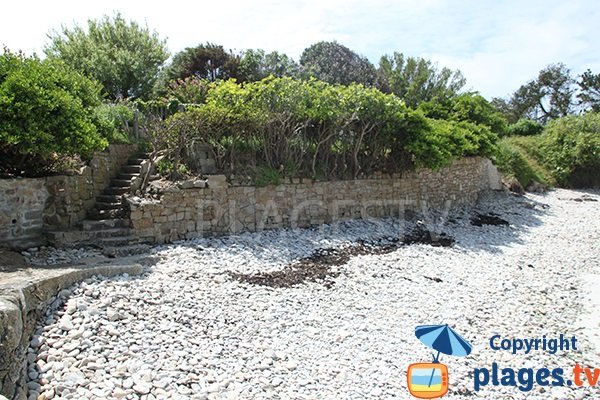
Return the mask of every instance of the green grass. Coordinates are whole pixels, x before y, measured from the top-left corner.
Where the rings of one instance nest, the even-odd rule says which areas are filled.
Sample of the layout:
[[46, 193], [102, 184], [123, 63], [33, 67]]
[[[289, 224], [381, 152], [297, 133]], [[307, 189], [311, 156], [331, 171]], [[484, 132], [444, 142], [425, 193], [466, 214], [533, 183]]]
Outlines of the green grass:
[[538, 182], [553, 186], [557, 183], [544, 161], [544, 154], [543, 147], [541, 144], [542, 136], [515, 136], [506, 139], [511, 143], [519, 150], [538, 178], [541, 178]]
[[498, 143], [498, 150], [495, 156], [496, 165], [502, 173], [509, 176], [514, 176], [525, 188], [535, 181], [548, 186], [554, 186], [556, 183], [550, 172], [543, 164], [543, 155], [540, 143], [540, 136], [513, 136], [502, 139]]

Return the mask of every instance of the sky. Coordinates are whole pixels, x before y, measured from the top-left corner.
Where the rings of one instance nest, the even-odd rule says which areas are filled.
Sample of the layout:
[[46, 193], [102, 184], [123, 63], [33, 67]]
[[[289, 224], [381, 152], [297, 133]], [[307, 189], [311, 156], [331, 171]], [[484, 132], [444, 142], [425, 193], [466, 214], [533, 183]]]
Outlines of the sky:
[[298, 60], [303, 49], [321, 40], [336, 41], [367, 57], [376, 65], [382, 55], [398, 51], [408, 56], [421, 57], [434, 61], [441, 67], [461, 70], [467, 80], [467, 89], [479, 92], [487, 98], [508, 96], [523, 84], [535, 78], [540, 70], [550, 64], [563, 62], [575, 76], [590, 68], [594, 73], [600, 73], [600, 1], [594, 0], [498, 0], [494, 1], [484, 0], [301, 0], [279, 1], [271, 0], [169, 1], [108, 0], [98, 1], [66, 0], [40, 1], [9, 1], [3, 3], [0, 15], [0, 43], [13, 51], [21, 50], [28, 54], [43, 55], [43, 46], [48, 43], [48, 33], [61, 27], [85, 26], [87, 20], [119, 12], [126, 18], [148, 26], [166, 40], [171, 53], [206, 42], [221, 44], [227, 49], [240, 50], [252, 48], [283, 52]]

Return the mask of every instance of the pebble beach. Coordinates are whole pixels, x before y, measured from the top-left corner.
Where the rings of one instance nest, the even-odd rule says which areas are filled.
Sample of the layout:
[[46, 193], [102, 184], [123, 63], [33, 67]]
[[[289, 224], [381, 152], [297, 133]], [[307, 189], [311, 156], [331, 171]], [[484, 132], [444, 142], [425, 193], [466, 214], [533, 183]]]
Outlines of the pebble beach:
[[[393, 219], [344, 222], [312, 229], [271, 231], [185, 241], [152, 248], [142, 276], [94, 277], [59, 293], [36, 329], [28, 352], [29, 399], [409, 399], [406, 371], [410, 363], [431, 361], [431, 351], [414, 336], [416, 325], [449, 324], [474, 346], [471, 354], [463, 358], [442, 355], [440, 359], [449, 368], [449, 399], [600, 399], [600, 387], [538, 386], [526, 392], [517, 387], [488, 384], [475, 391], [473, 371], [493, 364], [513, 368], [564, 368], [566, 377], [576, 363], [600, 369], [600, 323], [598, 303], [600, 264], [600, 192], [560, 190], [528, 195], [490, 194], [481, 198], [476, 206], [422, 215], [415, 222]], [[491, 349], [490, 338], [554, 338], [560, 335], [577, 338], [577, 350], [516, 352]], [[317, 263], [314, 253], [329, 248], [341, 253], [358, 245], [374, 251], [353, 251], [340, 262], [328, 263], [322, 274], [291, 282], [267, 280], [287, 268], [303, 268], [302, 259]], [[396, 241], [416, 224], [453, 239], [451, 246]], [[508, 224], [474, 226], [474, 215], [492, 215]], [[86, 256], [83, 250], [62, 253], [55, 257]]]

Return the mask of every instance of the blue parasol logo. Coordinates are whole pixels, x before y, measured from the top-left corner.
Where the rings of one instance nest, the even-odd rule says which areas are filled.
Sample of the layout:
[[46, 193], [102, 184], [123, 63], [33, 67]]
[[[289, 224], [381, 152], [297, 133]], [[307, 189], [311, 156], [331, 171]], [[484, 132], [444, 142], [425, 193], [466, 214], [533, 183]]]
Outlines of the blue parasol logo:
[[422, 343], [437, 352], [432, 354], [434, 360], [430, 363], [419, 363], [411, 364], [407, 372], [408, 386], [410, 393], [415, 397], [425, 399], [430, 399], [444, 396], [448, 390], [448, 370], [447, 366], [439, 362], [440, 353], [458, 357], [463, 357], [469, 355], [472, 350], [472, 345], [462, 337], [447, 324], [442, 325], [423, 325], [415, 327], [415, 335]]

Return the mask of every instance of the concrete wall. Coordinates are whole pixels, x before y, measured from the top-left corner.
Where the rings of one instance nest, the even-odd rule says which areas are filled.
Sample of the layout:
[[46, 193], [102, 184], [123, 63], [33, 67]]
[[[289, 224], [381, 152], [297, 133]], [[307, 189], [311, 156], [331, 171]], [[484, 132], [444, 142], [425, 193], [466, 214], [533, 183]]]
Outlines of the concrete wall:
[[135, 145], [110, 145], [106, 151], [95, 153], [88, 166], [82, 168], [79, 174], [68, 176], [54, 176], [45, 178], [0, 179], [0, 246], [14, 248], [27, 248], [44, 243], [43, 230], [61, 229], [74, 226], [77, 222], [85, 218], [86, 211], [94, 205], [95, 199], [109, 183], [121, 166], [137, 150]]
[[500, 176], [488, 159], [475, 157], [457, 161], [450, 166], [436, 171], [423, 169], [401, 175], [387, 176], [379, 175], [378, 179], [367, 179], [329, 182], [312, 182], [292, 183], [259, 188], [247, 186], [230, 186], [223, 180], [209, 179], [207, 188], [192, 184], [169, 187], [159, 200], [129, 199], [131, 211], [131, 221], [134, 232], [144, 240], [161, 243], [185, 238], [268, 229], [304, 227], [356, 218], [382, 217], [403, 215], [404, 211], [449, 205], [468, 204], [474, 202], [481, 190], [500, 189]]

